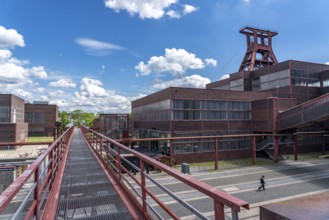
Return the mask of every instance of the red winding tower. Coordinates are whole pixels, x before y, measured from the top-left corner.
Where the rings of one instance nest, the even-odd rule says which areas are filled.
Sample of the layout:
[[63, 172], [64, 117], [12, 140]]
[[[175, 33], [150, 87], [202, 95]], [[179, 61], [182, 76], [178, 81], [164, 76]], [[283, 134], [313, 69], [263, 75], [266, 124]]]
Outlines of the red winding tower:
[[278, 63], [278, 62], [273, 52], [272, 47], [272, 37], [277, 35], [278, 33], [276, 32], [249, 27], [248, 26], [243, 28], [238, 31], [246, 36], [247, 40], [247, 50], [240, 67], [239, 71], [243, 70], [246, 71], [251, 71], [256, 70], [265, 66], [273, 65]]

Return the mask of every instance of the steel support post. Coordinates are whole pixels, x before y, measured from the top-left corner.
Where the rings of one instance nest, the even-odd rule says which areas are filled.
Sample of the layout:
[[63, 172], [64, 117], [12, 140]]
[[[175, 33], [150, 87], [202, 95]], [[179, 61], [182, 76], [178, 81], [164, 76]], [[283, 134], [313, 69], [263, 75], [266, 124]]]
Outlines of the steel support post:
[[142, 196], [142, 203], [143, 213], [144, 211], [145, 215], [147, 215], [147, 211], [146, 196], [146, 184], [144, 172], [145, 170], [144, 161], [142, 160], [140, 160], [140, 170], [141, 180]]
[[51, 150], [48, 156], [49, 165], [48, 168], [48, 172], [50, 172], [50, 176], [48, 182], [49, 180], [49, 191], [51, 190], [54, 177], [53, 168], [54, 161], [53, 158], [54, 160], [53, 154], [54, 150]]
[[170, 142], [170, 167], [173, 167], [173, 147], [171, 139]]
[[[119, 173], [118, 172], [119, 177], [119, 181], [123, 180], [122, 179], [122, 174], [121, 161], [120, 152], [121, 154], [120, 149], [120, 148], [121, 147], [117, 146], [117, 154], [116, 163], [117, 169]], [[132, 169], [134, 169], [133, 167]]]
[[279, 149], [278, 142], [278, 137], [276, 134], [274, 137], [274, 162], [278, 162], [278, 155], [279, 151], [278, 153]]
[[293, 145], [294, 159], [296, 162], [298, 159], [298, 139], [297, 135], [293, 135], [293, 140], [294, 144]]
[[224, 206], [221, 202], [214, 200], [215, 218], [217, 220], [225, 220]]
[[252, 164], [255, 165], [256, 163], [256, 137], [252, 137]]
[[34, 201], [36, 202], [35, 205], [34, 209], [33, 214], [35, 217], [34, 219], [38, 220], [38, 209], [39, 195], [38, 190], [39, 192], [39, 167], [35, 170], [34, 175], [34, 181], [36, 184], [36, 186], [34, 190]]
[[238, 220], [239, 219], [238, 214], [238, 212], [236, 210], [232, 209], [231, 208], [232, 216], [232, 220]]
[[220, 169], [218, 167], [218, 140], [216, 137], [215, 142], [215, 170], [216, 170]]
[[325, 137], [322, 133], [322, 155], [325, 155], [326, 154], [325, 147]]

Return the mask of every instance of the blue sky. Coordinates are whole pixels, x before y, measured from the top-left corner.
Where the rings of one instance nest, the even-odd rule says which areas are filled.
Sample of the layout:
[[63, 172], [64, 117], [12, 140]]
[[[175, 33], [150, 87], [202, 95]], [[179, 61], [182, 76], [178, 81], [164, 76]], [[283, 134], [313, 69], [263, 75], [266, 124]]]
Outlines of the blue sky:
[[239, 67], [246, 49], [245, 35], [239, 34], [239, 29], [247, 25], [276, 31], [280, 34], [273, 39], [273, 50], [279, 62], [290, 59], [329, 64], [329, 18], [328, 13], [329, 1], [325, 0], [312, 1], [308, 0], [177, 0], [61, 0], [54, 1], [38, 0], [21, 1], [17, 0], [0, 0], [0, 93], [13, 93], [29, 101], [48, 101], [59, 106], [60, 110], [70, 111], [76, 109], [92, 112], [117, 113], [130, 112], [131, 101], [170, 86], [178, 86], [204, 88], [207, 83], [220, 79], [223, 75], [236, 72]]

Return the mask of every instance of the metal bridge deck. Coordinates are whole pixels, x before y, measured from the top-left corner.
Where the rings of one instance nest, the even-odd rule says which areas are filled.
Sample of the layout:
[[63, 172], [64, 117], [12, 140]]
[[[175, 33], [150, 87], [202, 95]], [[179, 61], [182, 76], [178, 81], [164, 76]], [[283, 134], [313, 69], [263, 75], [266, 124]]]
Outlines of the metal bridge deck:
[[131, 215], [104, 171], [98, 162], [85, 141], [81, 132], [79, 129], [75, 129], [71, 145], [69, 151], [65, 168], [63, 179], [60, 190], [59, 200], [56, 213], [56, 219], [95, 219], [99, 220], [104, 219], [132, 219]]

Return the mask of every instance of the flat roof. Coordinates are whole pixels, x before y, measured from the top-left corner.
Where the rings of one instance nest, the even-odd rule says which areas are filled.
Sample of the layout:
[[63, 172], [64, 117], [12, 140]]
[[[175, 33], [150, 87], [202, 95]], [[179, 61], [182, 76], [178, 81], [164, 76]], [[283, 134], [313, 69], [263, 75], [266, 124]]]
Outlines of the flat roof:
[[275, 214], [283, 219], [282, 217], [292, 220], [299, 220], [322, 219], [329, 219], [329, 211], [328, 206], [329, 196], [329, 192], [328, 192], [307, 196], [295, 199], [280, 202], [266, 205], [260, 207]]

